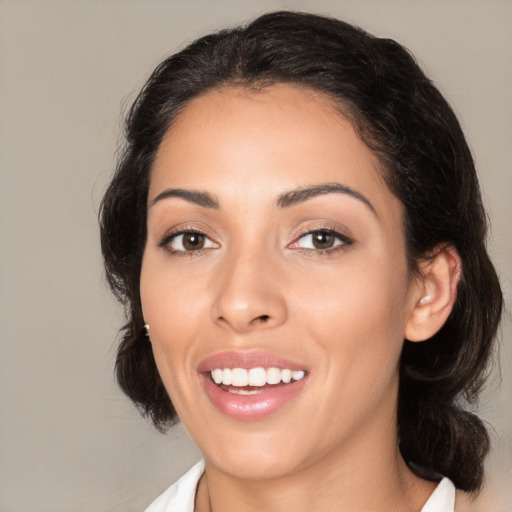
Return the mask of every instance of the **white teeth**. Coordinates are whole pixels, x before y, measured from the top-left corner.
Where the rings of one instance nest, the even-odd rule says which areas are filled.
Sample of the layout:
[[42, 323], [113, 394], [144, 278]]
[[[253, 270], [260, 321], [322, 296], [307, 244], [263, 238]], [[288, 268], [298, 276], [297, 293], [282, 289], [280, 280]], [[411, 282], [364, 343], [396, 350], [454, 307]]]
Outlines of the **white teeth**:
[[233, 394], [244, 395], [252, 395], [257, 394], [261, 391], [257, 390], [248, 390], [241, 388], [232, 386], [228, 388], [228, 391]]
[[[281, 379], [284, 383], [288, 383], [291, 381], [292, 377], [292, 371], [288, 369], [283, 369], [281, 372]], [[295, 379], [298, 380], [300, 379]]]
[[221, 369], [216, 369], [211, 372], [211, 374], [212, 378], [216, 384], [221, 384], [223, 379], [223, 370]]
[[222, 380], [222, 384], [229, 386], [232, 382], [232, 373], [230, 369], [226, 368], [227, 369], [223, 369]]
[[301, 370], [297, 370], [299, 371], [292, 371], [292, 379], [296, 381], [301, 380], [305, 375], [305, 371]]
[[[228, 368], [217, 368], [211, 371], [211, 379], [218, 385], [222, 384], [226, 386], [247, 387], [245, 386], [262, 387], [267, 384], [274, 385], [282, 382], [287, 384], [293, 381], [298, 381], [305, 377], [306, 372], [302, 370], [295, 371], [273, 367], [266, 369], [262, 367], [256, 367], [248, 370], [240, 368], [236, 368], [232, 369]], [[259, 391], [236, 390], [244, 392], [238, 394], [253, 394]]]
[[265, 386], [267, 379], [267, 373], [265, 369], [261, 367], [257, 368], [253, 368], [248, 371], [248, 378], [250, 386]]
[[267, 379], [266, 379], [268, 384], [278, 384], [281, 380], [281, 370], [278, 368], [272, 367], [267, 370]]
[[236, 368], [231, 371], [231, 385], [241, 387], [247, 386], [249, 381], [248, 380], [248, 374], [247, 370], [239, 368]]

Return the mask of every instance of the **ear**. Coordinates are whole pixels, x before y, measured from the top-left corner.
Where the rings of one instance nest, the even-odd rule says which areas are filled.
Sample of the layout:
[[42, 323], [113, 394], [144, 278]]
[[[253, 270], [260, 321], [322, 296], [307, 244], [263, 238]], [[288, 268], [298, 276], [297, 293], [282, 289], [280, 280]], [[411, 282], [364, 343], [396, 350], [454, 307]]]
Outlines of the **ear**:
[[405, 332], [405, 338], [410, 341], [417, 342], [427, 340], [441, 329], [451, 312], [457, 297], [457, 288], [461, 277], [462, 267], [460, 256], [452, 246], [440, 246], [433, 251], [431, 257], [419, 264], [421, 274], [418, 280], [418, 284], [413, 299], [414, 303], [407, 322]]

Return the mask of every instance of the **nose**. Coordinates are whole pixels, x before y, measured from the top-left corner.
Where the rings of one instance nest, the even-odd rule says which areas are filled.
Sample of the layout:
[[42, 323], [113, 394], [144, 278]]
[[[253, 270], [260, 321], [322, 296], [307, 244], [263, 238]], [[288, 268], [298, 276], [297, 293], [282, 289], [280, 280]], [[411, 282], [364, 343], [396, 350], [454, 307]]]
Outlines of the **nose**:
[[212, 320], [219, 325], [238, 333], [246, 333], [254, 330], [277, 327], [285, 322], [288, 314], [285, 296], [285, 289], [276, 264], [272, 262], [272, 258], [260, 251], [252, 254], [247, 251], [223, 262], [223, 268], [215, 277], [215, 296], [211, 307]]

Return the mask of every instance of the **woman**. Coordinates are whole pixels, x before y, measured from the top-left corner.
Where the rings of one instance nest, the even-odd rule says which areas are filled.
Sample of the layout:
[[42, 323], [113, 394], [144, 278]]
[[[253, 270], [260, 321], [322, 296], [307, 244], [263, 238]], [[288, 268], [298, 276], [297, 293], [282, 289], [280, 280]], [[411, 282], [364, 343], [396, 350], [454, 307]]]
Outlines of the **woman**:
[[116, 360], [119, 385], [161, 431], [180, 418], [205, 458], [150, 506], [147, 511], [344, 510], [463, 511], [481, 485], [489, 439], [481, 420], [459, 406], [461, 400], [475, 401], [485, 378], [503, 303], [497, 276], [485, 249], [486, 222], [471, 154], [452, 110], [405, 49], [392, 40], [379, 39], [338, 20], [306, 14], [279, 12], [262, 16], [249, 25], [206, 36], [163, 62], [155, 71], [134, 104], [127, 120], [127, 143], [101, 209], [102, 245], [109, 284], [127, 309], [128, 320]]

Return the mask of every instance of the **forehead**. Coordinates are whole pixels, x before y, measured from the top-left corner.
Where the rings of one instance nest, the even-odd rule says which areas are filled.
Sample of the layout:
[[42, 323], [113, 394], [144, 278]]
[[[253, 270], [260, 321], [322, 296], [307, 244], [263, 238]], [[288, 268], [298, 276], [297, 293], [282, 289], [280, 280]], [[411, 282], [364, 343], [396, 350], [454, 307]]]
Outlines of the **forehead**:
[[229, 87], [207, 93], [191, 100], [179, 115], [164, 138], [154, 164], [150, 186], [150, 196], [157, 194], [165, 187], [204, 188], [215, 191], [250, 195], [258, 192], [278, 195], [280, 190], [320, 183], [339, 182], [373, 196], [376, 202], [389, 202], [393, 197], [385, 183], [379, 160], [361, 140], [340, 107], [325, 95], [309, 89], [285, 84], [276, 84], [257, 91], [236, 87]]

